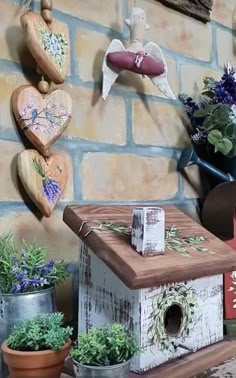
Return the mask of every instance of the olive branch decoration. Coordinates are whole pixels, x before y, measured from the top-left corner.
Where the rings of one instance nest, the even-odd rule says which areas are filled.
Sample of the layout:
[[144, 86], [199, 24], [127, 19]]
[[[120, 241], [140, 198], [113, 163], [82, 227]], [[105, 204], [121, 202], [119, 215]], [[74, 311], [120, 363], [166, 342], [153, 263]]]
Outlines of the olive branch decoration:
[[[198, 298], [197, 294], [195, 290], [191, 288], [187, 288], [183, 285], [171, 285], [159, 294], [157, 296], [154, 300], [153, 305], [153, 309], [149, 317], [151, 320], [151, 325], [149, 328], [148, 332], [151, 343], [158, 346], [162, 352], [169, 350], [173, 347], [171, 340], [172, 337], [176, 338], [177, 337], [185, 338], [189, 335], [192, 328], [193, 327], [195, 311], [198, 303]], [[182, 313], [182, 317], [180, 327], [176, 334], [172, 336], [166, 332], [165, 321], [165, 317], [168, 310], [172, 305], [176, 305], [180, 307]]]
[[[207, 240], [204, 236], [200, 236], [182, 237], [178, 228], [174, 225], [166, 228], [166, 232], [165, 243], [166, 249], [181, 253], [185, 257], [192, 257], [188, 249], [190, 248], [198, 252], [214, 254], [215, 253], [202, 245]], [[91, 230], [97, 233], [106, 232], [112, 231], [117, 233], [126, 235], [131, 236], [131, 226], [126, 226], [122, 225], [122, 221], [101, 221], [95, 220], [93, 222], [94, 226], [90, 226]]]

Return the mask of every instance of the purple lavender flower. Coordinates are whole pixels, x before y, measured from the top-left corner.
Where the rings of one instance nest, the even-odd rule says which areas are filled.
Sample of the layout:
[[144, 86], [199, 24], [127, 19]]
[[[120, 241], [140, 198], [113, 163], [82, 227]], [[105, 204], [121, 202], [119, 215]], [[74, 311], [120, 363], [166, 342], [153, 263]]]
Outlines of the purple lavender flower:
[[34, 287], [43, 287], [49, 285], [49, 283], [47, 279], [42, 277], [32, 277], [34, 278], [30, 279], [30, 285]]
[[215, 97], [215, 102], [217, 103], [221, 103], [231, 105], [235, 104], [236, 100], [236, 76], [235, 69], [230, 67], [227, 67], [224, 74], [219, 82], [216, 82], [214, 89]]
[[36, 171], [42, 178], [42, 191], [44, 195], [50, 203], [55, 203], [61, 193], [61, 188], [58, 182], [55, 180], [48, 177], [43, 167], [42, 166], [40, 159], [37, 160], [34, 156], [33, 161], [33, 165]]
[[22, 293], [22, 289], [20, 284], [18, 283], [17, 283], [13, 285], [11, 292], [12, 294], [21, 293]]
[[48, 263], [42, 266], [38, 269], [38, 274], [41, 276], [47, 275], [51, 273], [54, 267], [55, 263], [53, 260], [50, 260]]
[[195, 143], [204, 143], [207, 139], [207, 133], [198, 129], [199, 128], [196, 128], [196, 132], [194, 132], [191, 136], [191, 140]]
[[27, 290], [30, 283], [28, 278], [28, 274], [26, 270], [22, 270], [18, 267], [19, 268], [15, 267], [12, 270], [12, 274], [15, 276], [16, 282], [13, 286], [11, 292], [12, 290], [12, 293], [20, 292], [24, 292]]
[[192, 118], [193, 114], [196, 110], [199, 110], [199, 108], [198, 104], [195, 103], [193, 99], [185, 94], [183, 94], [183, 93], [179, 95], [179, 99], [183, 105], [184, 108], [187, 114], [190, 119]]
[[47, 177], [43, 179], [43, 193], [50, 203], [54, 203], [58, 198], [61, 192], [61, 189], [59, 184], [56, 180], [50, 179]]

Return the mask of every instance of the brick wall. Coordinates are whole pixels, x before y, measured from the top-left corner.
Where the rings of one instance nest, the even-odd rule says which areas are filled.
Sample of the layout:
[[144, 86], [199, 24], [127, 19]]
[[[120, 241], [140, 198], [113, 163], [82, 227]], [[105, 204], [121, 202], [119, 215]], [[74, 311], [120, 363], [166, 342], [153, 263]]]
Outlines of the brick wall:
[[[10, 109], [10, 97], [15, 88], [22, 84], [35, 81], [35, 65], [24, 44], [20, 27], [18, 12], [20, 0], [0, 0], [0, 148], [1, 152], [0, 167], [1, 176], [0, 193], [0, 223], [1, 231], [12, 230], [19, 244], [23, 237], [27, 240], [35, 239], [48, 246], [51, 256], [76, 260], [78, 253], [77, 239], [62, 221], [62, 210], [67, 203], [118, 203], [122, 202], [149, 203], [174, 203], [179, 206], [191, 209], [195, 207], [195, 199], [202, 195], [198, 169], [190, 167], [187, 180], [176, 172], [176, 164], [182, 149], [189, 141], [183, 122], [179, 104], [164, 98], [149, 80], [130, 73], [122, 75], [105, 102], [100, 98], [101, 79], [101, 66], [104, 53], [110, 41], [115, 37], [127, 41], [129, 34], [122, 20], [127, 14], [128, 7], [134, 5], [132, 0], [54, 0], [54, 16], [69, 26], [72, 45], [70, 73], [64, 86], [72, 96], [74, 107], [74, 118], [63, 136], [54, 147], [67, 151], [71, 158], [70, 178], [63, 197], [50, 219], [41, 218], [24, 195], [17, 178], [16, 165], [16, 156], [24, 147], [15, 126]], [[160, 44], [166, 56], [169, 69], [169, 82], [176, 95], [181, 91], [193, 92], [193, 87], [200, 84], [204, 75], [219, 76], [222, 71], [223, 64], [229, 60], [236, 65], [233, 43], [232, 26], [236, 0], [215, 0], [211, 24], [206, 25], [166, 8], [154, 0], [136, 0], [137, 5], [145, 8], [151, 29], [146, 33], [146, 39]], [[75, 282], [70, 281], [60, 291], [60, 299], [69, 317], [71, 314], [71, 301], [67, 293]], [[33, 6], [38, 9], [38, 1]]]

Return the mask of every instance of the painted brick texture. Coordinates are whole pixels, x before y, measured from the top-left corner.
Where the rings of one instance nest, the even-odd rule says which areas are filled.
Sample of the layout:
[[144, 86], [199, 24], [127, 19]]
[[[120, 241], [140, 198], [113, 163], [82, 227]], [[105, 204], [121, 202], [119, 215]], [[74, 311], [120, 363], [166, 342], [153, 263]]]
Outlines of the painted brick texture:
[[[37, 240], [40, 244], [48, 246], [51, 257], [76, 261], [78, 257], [78, 240], [62, 221], [62, 211], [67, 203], [150, 203], [154, 204], [171, 203], [186, 208], [192, 215], [196, 197], [203, 196], [198, 168], [188, 168], [185, 179], [176, 171], [177, 161], [183, 148], [190, 142], [179, 103], [167, 99], [154, 87], [149, 79], [126, 72], [122, 73], [105, 103], [101, 98], [101, 67], [104, 54], [109, 43], [114, 38], [119, 38], [126, 44], [128, 40], [128, 30], [123, 21], [134, 0], [58, 0], [54, 2], [54, 17], [67, 24], [70, 31], [72, 45], [69, 74], [63, 87], [71, 94], [73, 101], [73, 120], [63, 135], [53, 148], [65, 151], [71, 161], [68, 184], [65, 193], [51, 218], [45, 220], [30, 203], [19, 182], [16, 167], [16, 156], [24, 148], [10, 109], [10, 100], [12, 92], [22, 84], [37, 83], [38, 77], [35, 73], [35, 63], [24, 43], [19, 20], [20, 0], [0, 0], [1, 23], [0, 28], [0, 146], [1, 152], [0, 219], [1, 231], [12, 231], [19, 244], [23, 237], [27, 240]], [[217, 77], [221, 74], [223, 65], [229, 60], [236, 65], [235, 50], [236, 43], [232, 31], [235, 26], [235, 17], [236, 0], [215, 0], [212, 15], [212, 22], [206, 25], [163, 6], [155, 0], [137, 0], [135, 4], [144, 8], [151, 28], [146, 35], [146, 39], [158, 43], [163, 49], [169, 69], [169, 82], [177, 97], [180, 90], [190, 93], [197, 88], [201, 88], [202, 78], [206, 75]], [[68, 299], [68, 294], [75, 283], [68, 281], [58, 294], [62, 308], [67, 309], [67, 317], [71, 317], [71, 309]], [[40, 1], [36, 1], [36, 10]], [[31, 147], [28, 142], [25, 147]]]

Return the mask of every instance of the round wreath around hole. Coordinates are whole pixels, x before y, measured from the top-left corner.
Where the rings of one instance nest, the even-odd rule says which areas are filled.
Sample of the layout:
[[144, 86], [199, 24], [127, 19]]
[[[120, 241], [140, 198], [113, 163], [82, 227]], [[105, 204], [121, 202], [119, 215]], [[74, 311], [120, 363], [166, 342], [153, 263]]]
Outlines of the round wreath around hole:
[[[195, 289], [187, 288], [183, 285], [177, 285], [173, 286], [170, 286], [167, 288], [156, 297], [153, 302], [153, 310], [149, 318], [152, 319], [152, 324], [149, 330], [150, 340], [152, 344], [157, 345], [159, 350], [163, 352], [167, 350], [171, 350], [173, 347], [172, 340], [178, 337], [184, 338], [188, 336], [192, 328], [196, 307], [198, 303], [198, 299]], [[167, 312], [172, 306], [176, 306], [180, 307], [182, 313], [182, 317], [180, 326], [178, 330], [175, 335], [168, 334], [166, 328], [165, 323], [165, 319]]]

